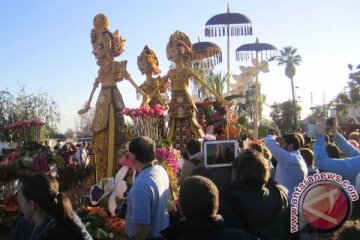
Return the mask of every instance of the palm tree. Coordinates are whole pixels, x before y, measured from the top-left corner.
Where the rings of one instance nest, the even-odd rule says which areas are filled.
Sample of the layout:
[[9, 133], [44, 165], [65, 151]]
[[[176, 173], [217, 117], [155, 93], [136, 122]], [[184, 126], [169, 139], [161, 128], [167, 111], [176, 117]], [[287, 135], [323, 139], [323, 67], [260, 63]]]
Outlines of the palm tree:
[[[223, 76], [221, 72], [217, 72], [217, 73], [212, 69], [199, 69], [195, 71], [203, 77], [204, 81], [217, 93], [221, 96], [222, 95], [225, 88], [225, 85], [227, 78], [226, 76]], [[205, 90], [205, 88], [195, 81], [193, 81], [192, 84], [193, 93], [199, 100], [204, 99], [212, 95]]]
[[295, 66], [297, 66], [301, 63], [302, 59], [300, 55], [298, 54], [297, 53], [297, 49], [290, 46], [286, 47], [284, 47], [280, 52], [274, 59], [278, 62], [278, 65], [285, 65], [285, 74], [291, 81], [291, 86], [293, 102], [294, 116], [294, 130], [298, 129], [297, 128], [297, 117], [296, 104], [294, 86], [293, 78], [295, 75], [296, 71]]
[[221, 96], [222, 95], [225, 88], [225, 84], [227, 80], [227, 76], [225, 75], [223, 76], [221, 72], [216, 73], [213, 71], [209, 71], [206, 77], [207, 82], [212, 89]]

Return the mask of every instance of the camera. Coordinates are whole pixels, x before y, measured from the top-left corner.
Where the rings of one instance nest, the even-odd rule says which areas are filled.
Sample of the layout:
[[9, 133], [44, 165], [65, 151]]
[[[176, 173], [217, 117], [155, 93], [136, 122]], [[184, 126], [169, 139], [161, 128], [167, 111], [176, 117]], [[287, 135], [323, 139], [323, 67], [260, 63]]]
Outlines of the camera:
[[335, 118], [333, 117], [329, 117], [331, 118], [327, 118], [326, 121], [326, 126], [329, 128], [333, 127], [335, 123]]

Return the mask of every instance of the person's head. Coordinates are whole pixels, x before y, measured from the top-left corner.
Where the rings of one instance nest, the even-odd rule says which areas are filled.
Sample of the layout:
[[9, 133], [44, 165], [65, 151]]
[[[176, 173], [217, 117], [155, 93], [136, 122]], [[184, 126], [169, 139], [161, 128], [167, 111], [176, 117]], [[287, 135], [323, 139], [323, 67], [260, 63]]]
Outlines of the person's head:
[[49, 175], [41, 174], [35, 174], [25, 180], [19, 192], [18, 196], [20, 209], [24, 214], [27, 219], [32, 223], [38, 223], [39, 216], [41, 217], [51, 216], [56, 218], [60, 221], [66, 221], [66, 219], [73, 219], [73, 211], [71, 203], [68, 197], [64, 194], [59, 192], [59, 184], [55, 178]]
[[349, 117], [347, 121], [347, 124], [356, 124], [357, 123], [357, 119], [354, 117]]
[[339, 148], [334, 144], [329, 144], [326, 146], [326, 150], [329, 157], [339, 159], [341, 158], [341, 156]]
[[356, 240], [360, 239], [360, 220], [348, 220], [341, 226], [343, 227], [339, 228], [336, 232], [335, 231], [331, 239], [334, 240]]
[[251, 149], [253, 149], [257, 151], [262, 154], [263, 154], [263, 146], [262, 146], [259, 144], [256, 143], [251, 145]]
[[263, 154], [266, 159], [270, 160], [272, 157], [271, 151], [264, 145], [263, 148]]
[[297, 135], [298, 134], [292, 133], [288, 134], [286, 134], [282, 136], [283, 143], [282, 146], [285, 150], [290, 151], [295, 151], [299, 149], [300, 147], [301, 141]]
[[299, 132], [295, 132], [297, 133], [293, 133], [299, 138], [300, 142], [300, 147], [298, 148], [304, 147], [305, 142], [303, 134]]
[[184, 147], [182, 150], [181, 148], [180, 154], [183, 160], [185, 161], [189, 160], [189, 156], [187, 151]]
[[261, 188], [268, 182], [270, 175], [268, 162], [267, 161], [262, 154], [255, 150], [251, 149], [247, 149], [239, 154], [239, 156], [235, 158], [235, 161], [233, 162], [232, 177], [232, 181], [239, 184], [244, 185], [251, 186], [255, 188]]
[[219, 205], [219, 195], [218, 190], [215, 184], [209, 179], [205, 177], [199, 176], [193, 176], [185, 179], [181, 185], [179, 195], [180, 209], [182, 213], [187, 219], [198, 218], [203, 218], [212, 217], [216, 215], [218, 211]]
[[190, 55], [192, 51], [192, 45], [190, 40], [186, 34], [182, 32], [177, 30], [176, 32], [171, 35], [166, 49], [167, 53], [167, 57], [169, 61], [176, 62], [180, 59], [179, 58], [183, 57], [185, 62], [186, 62], [190, 61]]
[[310, 167], [314, 165], [314, 154], [312, 150], [308, 148], [301, 148], [300, 151], [300, 153], [304, 160], [307, 166]]
[[134, 160], [144, 164], [144, 163], [148, 163], [153, 161], [156, 157], [156, 145], [154, 141], [150, 138], [145, 136], [141, 136], [132, 140], [129, 145], [129, 152], [134, 156]]
[[304, 136], [304, 146], [307, 147], [311, 147], [312, 143], [312, 141], [311, 137], [307, 136]]
[[190, 157], [201, 151], [201, 142], [199, 140], [195, 139], [192, 139], [188, 141], [186, 145], [186, 149], [188, 153], [190, 156]]
[[138, 67], [141, 73], [144, 74], [149, 73], [158, 74], [161, 72], [159, 68], [159, 64], [158, 59], [154, 51], [151, 49], [146, 45], [140, 55], [138, 56], [137, 61]]
[[357, 142], [359, 141], [359, 133], [355, 131], [353, 132], [351, 132], [348, 137], [348, 140], [353, 140]]

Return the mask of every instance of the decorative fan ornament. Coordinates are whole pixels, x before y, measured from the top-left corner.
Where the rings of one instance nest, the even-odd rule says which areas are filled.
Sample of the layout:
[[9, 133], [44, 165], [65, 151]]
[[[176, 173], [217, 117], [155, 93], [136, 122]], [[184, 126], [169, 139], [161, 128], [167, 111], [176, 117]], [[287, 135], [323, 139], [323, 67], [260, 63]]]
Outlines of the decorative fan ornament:
[[126, 192], [127, 188], [126, 182], [124, 181], [124, 177], [125, 177], [128, 170], [129, 170], [129, 166], [123, 166], [117, 173], [115, 177], [116, 178], [104, 178], [100, 180], [100, 185], [96, 185], [98, 184], [92, 186], [90, 192], [90, 200], [92, 205], [95, 205], [99, 203], [101, 199], [110, 194], [110, 196], [108, 202], [108, 207], [111, 214], [113, 215], [115, 214], [116, 204], [116, 197], [122, 198], [124, 193]]

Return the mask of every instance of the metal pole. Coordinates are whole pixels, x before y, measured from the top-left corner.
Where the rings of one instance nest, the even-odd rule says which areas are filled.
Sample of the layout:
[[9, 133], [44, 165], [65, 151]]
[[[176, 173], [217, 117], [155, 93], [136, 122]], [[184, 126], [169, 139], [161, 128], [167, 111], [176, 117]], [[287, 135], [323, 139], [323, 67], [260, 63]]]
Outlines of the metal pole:
[[230, 52], [229, 47], [230, 49], [230, 31], [229, 26], [230, 26], [228, 23], [227, 28], [227, 92], [231, 91], [230, 90]]
[[[259, 112], [258, 105], [259, 92], [258, 83], [258, 71], [257, 71], [255, 81], [255, 111], [254, 126], [254, 130], [255, 140], [258, 140], [258, 116]], [[256, 67], [257, 69], [259, 68], [258, 64], [258, 51], [256, 51]], [[260, 43], [259, 42], [258, 38], [256, 38], [256, 44]]]
[[292, 95], [293, 99], [294, 115], [294, 132], [296, 131], [297, 127], [297, 113], [296, 106], [295, 91], [294, 86], [293, 77], [291, 77], [291, 81]]

